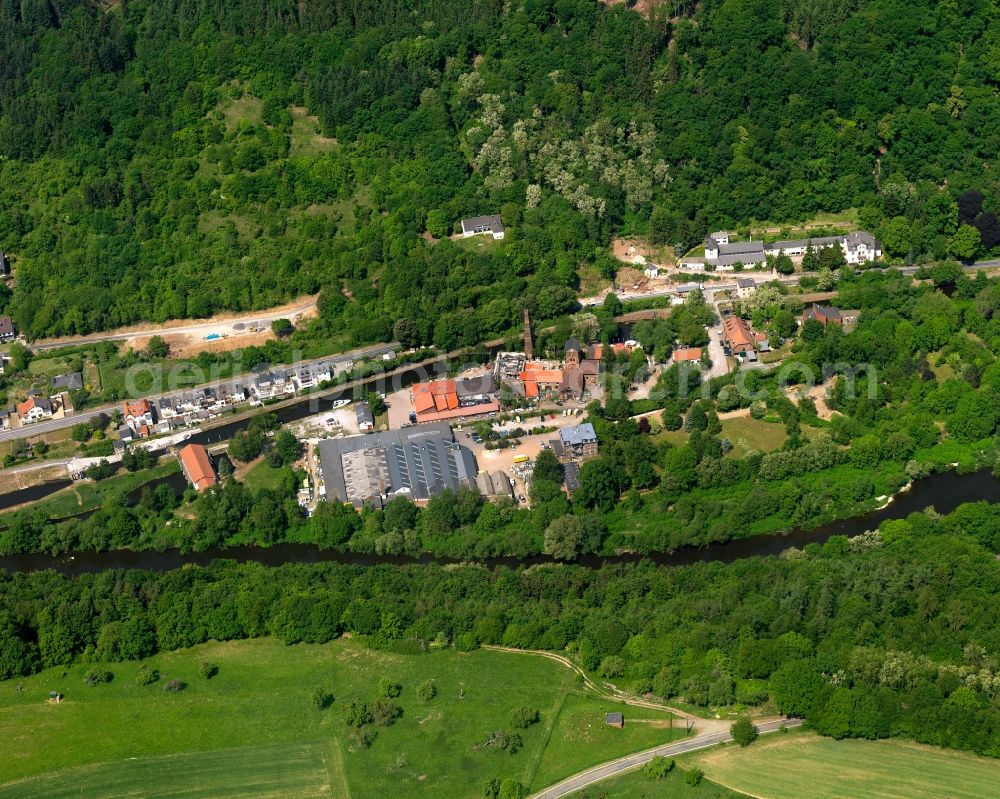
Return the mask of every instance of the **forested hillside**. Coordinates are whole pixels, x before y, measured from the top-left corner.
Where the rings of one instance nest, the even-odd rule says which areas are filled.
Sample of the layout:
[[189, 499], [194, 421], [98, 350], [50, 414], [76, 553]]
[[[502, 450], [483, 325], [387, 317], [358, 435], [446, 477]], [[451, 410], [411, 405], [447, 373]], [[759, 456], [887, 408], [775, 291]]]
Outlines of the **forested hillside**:
[[[543, 317], [570, 308], [582, 262], [613, 271], [605, 251], [613, 231], [646, 233], [659, 242], [687, 246], [712, 228], [758, 219], [787, 220], [854, 206], [894, 257], [974, 256], [1000, 243], [993, 164], [1000, 134], [1000, 31], [994, 2], [741, 0], [662, 3], [647, 20], [620, 5], [610, 9], [593, 0], [348, 0], [297, 3], [128, 0], [112, 6], [75, 0], [0, 2], [0, 249], [13, 253], [17, 287], [0, 301], [29, 335], [80, 333], [132, 322], [269, 306], [298, 293], [325, 290], [324, 324], [361, 342], [389, 338], [398, 319], [414, 340], [455, 346], [515, 324], [525, 303]], [[446, 242], [431, 244], [421, 234], [446, 235], [461, 216], [501, 211], [511, 231], [504, 247], [479, 254]]]

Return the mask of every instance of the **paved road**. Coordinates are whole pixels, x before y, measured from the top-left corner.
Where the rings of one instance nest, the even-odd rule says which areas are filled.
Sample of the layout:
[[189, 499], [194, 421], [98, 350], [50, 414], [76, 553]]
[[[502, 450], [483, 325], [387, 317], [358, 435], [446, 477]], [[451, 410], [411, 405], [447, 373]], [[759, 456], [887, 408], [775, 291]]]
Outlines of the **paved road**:
[[293, 305], [284, 307], [279, 311], [262, 310], [258, 313], [251, 313], [225, 316], [217, 320], [193, 320], [186, 324], [174, 326], [153, 325], [149, 327], [97, 333], [76, 338], [64, 338], [52, 340], [41, 340], [30, 344], [31, 350], [38, 351], [95, 343], [102, 341], [118, 341], [155, 335], [171, 335], [182, 334], [202, 338], [213, 333], [230, 334], [249, 327], [258, 326], [269, 329], [272, 321], [281, 318], [291, 319], [300, 314], [309, 312], [316, 307], [317, 298], [309, 297]]
[[[615, 760], [590, 769], [568, 778], [557, 784], [532, 795], [529, 799], [561, 799], [596, 783], [638, 768], [658, 756], [671, 757], [714, 746], [732, 740], [731, 733], [726, 732], [709, 732], [680, 742], [663, 745]], [[763, 734], [775, 732], [782, 726], [789, 728], [801, 725], [801, 720], [789, 719], [766, 721], [757, 723], [758, 730]]]
[[[115, 410], [121, 409], [121, 403], [114, 403], [77, 412], [62, 419], [46, 420], [15, 429], [0, 431], [0, 441], [30, 437], [66, 428], [91, 419], [101, 414], [110, 414]], [[300, 361], [295, 364], [276, 364], [274, 368], [289, 368], [319, 361], [342, 360], [363, 357], [376, 358], [388, 352], [398, 348], [399, 344], [383, 344], [370, 347], [359, 348], [346, 353], [333, 354], [315, 359]], [[154, 399], [186, 393], [197, 387], [192, 386], [148, 397]], [[199, 385], [198, 388], [229, 383], [235, 378], [227, 379]], [[246, 378], [247, 374], [238, 375], [235, 379]]]

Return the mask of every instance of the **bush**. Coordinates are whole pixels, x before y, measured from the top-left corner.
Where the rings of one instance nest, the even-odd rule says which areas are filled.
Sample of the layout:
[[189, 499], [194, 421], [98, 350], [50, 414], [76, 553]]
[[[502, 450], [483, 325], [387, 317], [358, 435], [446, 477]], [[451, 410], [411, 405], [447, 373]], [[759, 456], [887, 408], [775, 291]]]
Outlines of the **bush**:
[[674, 769], [675, 765], [675, 761], [671, 758], [659, 757], [654, 757], [643, 769], [645, 775], [652, 779], [662, 779]]
[[217, 675], [219, 670], [216, 664], [209, 662], [201, 662], [199, 665], [199, 673], [201, 677], [207, 680]]
[[498, 799], [522, 799], [528, 795], [528, 789], [521, 783], [514, 779], [505, 779], [500, 784], [499, 788]]
[[368, 707], [363, 701], [355, 699], [348, 703], [344, 709], [344, 713], [345, 723], [350, 727], [359, 728], [372, 720], [368, 710]]
[[84, 677], [84, 681], [87, 685], [92, 687], [102, 683], [109, 683], [113, 678], [112, 672], [106, 670], [96, 669], [92, 669], [87, 671]]
[[734, 723], [731, 727], [731, 733], [735, 742], [742, 747], [746, 747], [758, 738], [759, 732], [756, 726], [748, 718], [741, 718]]
[[350, 736], [350, 740], [352, 744], [360, 748], [367, 748], [371, 746], [376, 736], [376, 732], [364, 727], [358, 727], [353, 729]]
[[437, 692], [435, 683], [431, 680], [427, 680], [419, 685], [417, 689], [417, 695], [423, 702], [429, 702], [435, 698]]
[[318, 687], [313, 694], [313, 704], [315, 709], [319, 711], [325, 710], [327, 708], [333, 703], [334, 699], [333, 695], [324, 688]]
[[755, 401], [750, 405], [750, 415], [753, 420], [762, 420], [766, 415], [766, 408], [763, 402]]
[[601, 663], [600, 669], [602, 676], [611, 679], [620, 677], [625, 674], [626, 664], [624, 659], [618, 656], [610, 656], [603, 659]]
[[522, 746], [522, 737], [518, 734], [511, 734], [502, 729], [500, 729], [488, 734], [485, 746], [493, 748], [496, 751], [503, 751], [512, 754], [516, 753]]
[[685, 772], [684, 778], [686, 783], [691, 786], [699, 786], [704, 777], [704, 772], [699, 768], [695, 767]]
[[385, 699], [379, 699], [370, 704], [369, 711], [373, 723], [379, 726], [386, 727], [391, 726], [402, 714], [402, 710], [394, 703]]
[[515, 728], [525, 729], [539, 721], [539, 714], [538, 710], [524, 706], [520, 706], [513, 710], [510, 717], [511, 723]]
[[136, 685], [141, 686], [149, 685], [155, 682], [159, 679], [159, 671], [144, 665], [140, 667], [135, 679]]
[[396, 698], [400, 696], [402, 689], [401, 684], [386, 678], [380, 678], [377, 689], [379, 696], [387, 698]]
[[186, 689], [187, 685], [186, 683], [178, 679], [172, 679], [164, 685], [164, 691], [175, 693], [181, 692]]

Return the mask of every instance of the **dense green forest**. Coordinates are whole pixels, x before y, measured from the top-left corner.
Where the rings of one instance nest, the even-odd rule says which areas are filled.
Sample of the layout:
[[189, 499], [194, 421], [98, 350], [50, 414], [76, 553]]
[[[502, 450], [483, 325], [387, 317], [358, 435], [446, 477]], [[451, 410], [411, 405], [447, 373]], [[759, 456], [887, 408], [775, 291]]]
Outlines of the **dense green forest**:
[[[268, 306], [305, 292], [323, 291], [324, 313], [318, 327], [363, 343], [403, 334], [408, 342], [455, 346], [516, 324], [525, 304], [543, 318], [571, 308], [581, 263], [613, 271], [606, 249], [613, 231], [635, 232], [685, 249], [710, 229], [757, 219], [788, 220], [853, 207], [894, 258], [973, 257], [1000, 244], [993, 159], [998, 148], [1000, 55], [995, 3], [887, 0], [738, 0], [664, 3], [648, 21], [621, 5], [609, 9], [594, 0], [340, 0], [330, 3], [126, 1], [112, 5], [67, 0], [0, 3], [0, 248], [13, 254], [15, 289], [0, 288], [0, 304], [30, 336], [87, 332], [122, 324]], [[480, 253], [421, 235], [447, 235], [462, 216], [501, 211], [510, 230], [505, 245]]]
[[288, 643], [327, 641], [347, 631], [372, 646], [417, 654], [432, 642], [466, 650], [484, 643], [570, 651], [587, 669], [632, 690], [709, 705], [754, 704], [771, 697], [781, 712], [805, 716], [816, 729], [830, 735], [875, 738], [893, 735], [1000, 756], [1000, 682], [995, 654], [1000, 649], [999, 514], [994, 505], [967, 505], [948, 518], [916, 513], [860, 540], [835, 539], [785, 557], [677, 568], [545, 566], [515, 570], [477, 567], [289, 565], [278, 568], [222, 563], [164, 573], [111, 571], [69, 579], [52, 572], [0, 576], [0, 679], [80, 659], [103, 662], [133, 659], [206, 641], [273, 635]]

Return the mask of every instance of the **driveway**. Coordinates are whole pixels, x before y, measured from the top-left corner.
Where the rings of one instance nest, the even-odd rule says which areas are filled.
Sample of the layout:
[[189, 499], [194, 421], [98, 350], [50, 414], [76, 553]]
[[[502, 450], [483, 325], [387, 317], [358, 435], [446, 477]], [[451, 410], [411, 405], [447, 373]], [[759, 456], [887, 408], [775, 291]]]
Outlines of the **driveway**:
[[712, 364], [709, 370], [704, 375], [706, 380], [724, 376], [729, 373], [729, 365], [723, 349], [723, 336], [717, 332], [716, 326], [707, 328], [709, 336], [708, 354]]
[[[656, 757], [671, 757], [710, 747], [733, 740], [729, 730], [722, 732], [709, 732], [680, 742], [663, 745], [598, 766], [571, 777], [555, 785], [532, 795], [529, 799], [561, 799], [596, 783], [635, 769], [644, 765]], [[803, 721], [794, 719], [755, 722], [759, 731], [762, 734], [775, 732], [783, 726], [789, 728], [799, 726]]]

